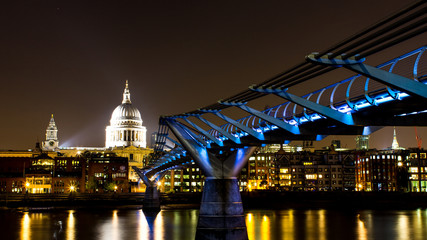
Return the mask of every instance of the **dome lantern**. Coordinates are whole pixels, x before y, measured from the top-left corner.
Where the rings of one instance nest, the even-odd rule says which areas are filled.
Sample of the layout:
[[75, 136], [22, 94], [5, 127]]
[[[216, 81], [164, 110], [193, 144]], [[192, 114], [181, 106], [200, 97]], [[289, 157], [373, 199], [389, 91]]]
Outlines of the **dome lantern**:
[[122, 104], [131, 104], [130, 95], [130, 93], [128, 85], [128, 80], [126, 80], [126, 83], [123, 95], [123, 99]]

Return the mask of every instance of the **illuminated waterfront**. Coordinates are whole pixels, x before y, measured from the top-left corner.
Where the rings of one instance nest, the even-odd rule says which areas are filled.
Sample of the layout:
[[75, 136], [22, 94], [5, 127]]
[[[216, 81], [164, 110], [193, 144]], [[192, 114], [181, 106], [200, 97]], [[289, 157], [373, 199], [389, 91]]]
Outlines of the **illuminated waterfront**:
[[[147, 216], [139, 209], [128, 209], [112, 210], [98, 209], [96, 210], [70, 210], [43, 212], [23, 212], [1, 211], [0, 215], [2, 239], [65, 239], [69, 240], [76, 239], [140, 239], [194, 239], [197, 224], [198, 210], [191, 209], [179, 210], [163, 210], [155, 218]], [[355, 239], [359, 240], [376, 239], [422, 240], [427, 238], [427, 210], [423, 209], [413, 210], [377, 211], [367, 210], [356, 211], [318, 210], [247, 210], [245, 215], [249, 239], [265, 239], [308, 240]]]

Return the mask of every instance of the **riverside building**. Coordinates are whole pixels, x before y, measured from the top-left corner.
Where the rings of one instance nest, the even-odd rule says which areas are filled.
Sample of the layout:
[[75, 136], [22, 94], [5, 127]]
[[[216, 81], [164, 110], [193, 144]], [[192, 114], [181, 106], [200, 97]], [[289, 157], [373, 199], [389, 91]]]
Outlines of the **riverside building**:
[[354, 190], [355, 186], [354, 175], [354, 155], [350, 152], [339, 152], [332, 150], [310, 152], [312, 151], [296, 151], [296, 149], [286, 151], [282, 147], [278, 152], [271, 151], [275, 146], [269, 146], [261, 149], [249, 158], [249, 162], [242, 170], [239, 183], [241, 190], [248, 190], [271, 189], [287, 191], [343, 191]]
[[73, 157], [69, 157], [57, 156], [53, 158], [49, 156], [44, 152], [40, 152], [40, 154], [36, 154], [31, 157], [0, 157], [0, 192], [5, 193], [30, 193], [34, 194], [45, 193], [60, 193], [83, 192], [101, 192], [115, 191], [129, 192], [128, 176], [129, 166], [126, 158], [109, 155], [98, 155], [94, 154], [87, 156], [80, 155]]

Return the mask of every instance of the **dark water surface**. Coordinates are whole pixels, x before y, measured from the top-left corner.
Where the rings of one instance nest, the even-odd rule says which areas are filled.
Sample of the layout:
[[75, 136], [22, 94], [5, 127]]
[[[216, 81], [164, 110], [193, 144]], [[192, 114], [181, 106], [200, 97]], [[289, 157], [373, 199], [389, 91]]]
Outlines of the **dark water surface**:
[[[89, 239], [110, 240], [125, 239], [139, 240], [148, 239], [194, 239], [197, 224], [198, 210], [189, 209], [181, 210], [163, 210], [155, 216], [147, 216], [139, 209], [119, 209], [115, 210], [107, 209], [79, 209], [77, 210], [59, 210], [40, 212], [10, 211], [0, 211], [0, 239], [20, 239], [24, 240], [53, 239], [81, 240]], [[427, 210], [423, 209], [417, 210], [375, 211], [371, 210], [351, 211], [325, 210], [246, 210], [246, 217], [249, 239], [274, 239], [297, 240], [353, 240], [379, 239], [394, 240], [427, 240]]]

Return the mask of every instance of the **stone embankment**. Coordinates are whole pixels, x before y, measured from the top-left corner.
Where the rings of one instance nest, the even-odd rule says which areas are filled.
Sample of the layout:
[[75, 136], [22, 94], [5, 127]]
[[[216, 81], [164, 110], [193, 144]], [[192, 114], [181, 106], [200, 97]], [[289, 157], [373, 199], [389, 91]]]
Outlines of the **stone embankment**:
[[[241, 192], [244, 209], [329, 209], [333, 208], [348, 209], [406, 209], [427, 208], [427, 193], [409, 193], [387, 192], [285, 192], [263, 191]], [[14, 208], [19, 207], [39, 208], [62, 207], [109, 207], [128, 206], [141, 207], [144, 199], [144, 193], [99, 193], [95, 194], [85, 193], [74, 193], [72, 194], [0, 194], [0, 207]], [[161, 200], [162, 209], [189, 208], [199, 208], [201, 200], [201, 193], [175, 193], [173, 194], [162, 194], [160, 198]]]

